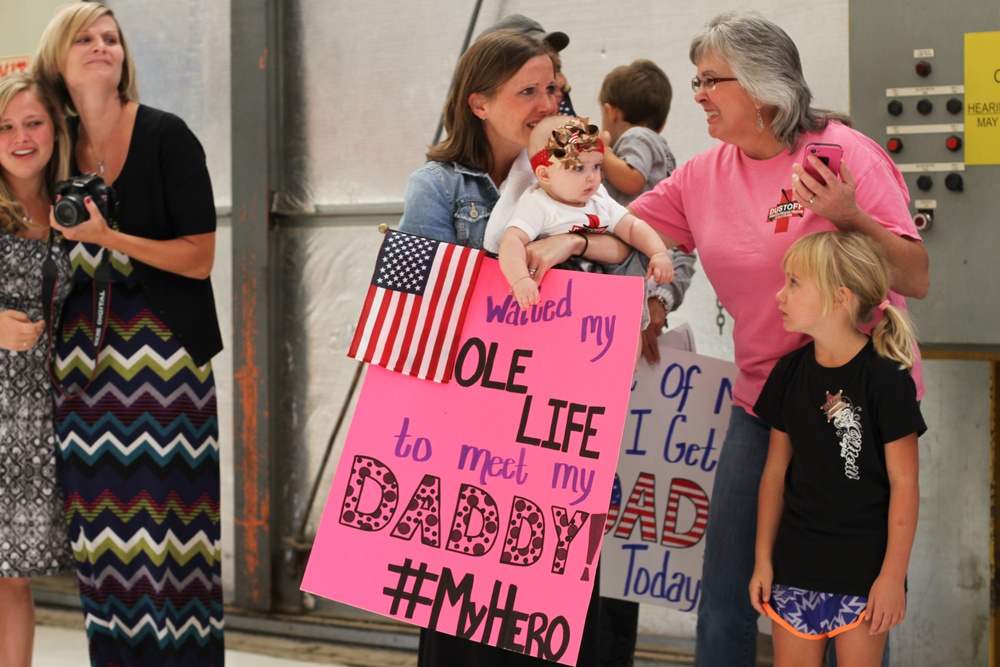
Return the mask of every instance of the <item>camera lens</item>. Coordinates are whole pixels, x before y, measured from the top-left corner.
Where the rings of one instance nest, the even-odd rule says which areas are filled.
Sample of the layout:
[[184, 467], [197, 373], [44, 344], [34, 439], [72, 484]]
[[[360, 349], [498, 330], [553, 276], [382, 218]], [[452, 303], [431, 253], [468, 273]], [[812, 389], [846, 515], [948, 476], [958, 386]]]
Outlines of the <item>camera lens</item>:
[[73, 227], [90, 218], [88, 213], [81, 197], [74, 193], [70, 193], [61, 197], [54, 205], [54, 216], [57, 222], [65, 227]]

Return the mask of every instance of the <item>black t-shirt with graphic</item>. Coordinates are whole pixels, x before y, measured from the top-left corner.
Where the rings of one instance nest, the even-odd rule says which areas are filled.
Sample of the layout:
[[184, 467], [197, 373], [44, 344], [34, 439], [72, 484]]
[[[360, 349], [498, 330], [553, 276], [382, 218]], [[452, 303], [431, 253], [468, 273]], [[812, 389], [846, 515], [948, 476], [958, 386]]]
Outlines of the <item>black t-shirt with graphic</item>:
[[878, 356], [871, 341], [848, 363], [835, 369], [821, 366], [816, 362], [813, 342], [781, 358], [771, 373], [754, 408], [756, 414], [774, 428], [788, 434], [794, 451], [785, 479], [784, 508], [773, 552], [774, 583], [827, 593], [867, 596], [882, 566], [887, 542], [889, 491], [884, 445], [913, 433], [922, 434], [926, 429], [916, 397], [916, 387], [909, 373], [896, 362]]

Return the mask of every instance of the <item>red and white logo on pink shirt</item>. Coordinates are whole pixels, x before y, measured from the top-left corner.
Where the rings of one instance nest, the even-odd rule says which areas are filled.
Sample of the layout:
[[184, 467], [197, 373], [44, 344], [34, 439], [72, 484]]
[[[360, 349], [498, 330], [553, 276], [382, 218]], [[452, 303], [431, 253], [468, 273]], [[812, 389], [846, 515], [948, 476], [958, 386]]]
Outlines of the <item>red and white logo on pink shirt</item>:
[[794, 200], [792, 190], [781, 190], [781, 199], [779, 204], [770, 208], [768, 215], [768, 223], [774, 222], [774, 234], [788, 232], [789, 219], [793, 217], [802, 217], [804, 214], [804, 209], [800, 203]]

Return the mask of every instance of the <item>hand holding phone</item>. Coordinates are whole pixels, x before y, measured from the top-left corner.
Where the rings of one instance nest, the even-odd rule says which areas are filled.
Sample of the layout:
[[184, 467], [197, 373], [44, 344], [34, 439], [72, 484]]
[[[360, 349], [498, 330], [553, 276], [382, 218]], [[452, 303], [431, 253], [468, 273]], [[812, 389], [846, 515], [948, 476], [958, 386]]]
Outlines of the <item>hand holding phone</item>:
[[818, 143], [811, 143], [806, 146], [805, 151], [806, 156], [803, 160], [802, 164], [804, 171], [821, 184], [825, 185], [826, 181], [809, 162], [808, 157], [811, 155], [816, 157], [824, 163], [835, 175], [839, 176], [839, 169], [842, 157], [842, 147], [836, 144]]

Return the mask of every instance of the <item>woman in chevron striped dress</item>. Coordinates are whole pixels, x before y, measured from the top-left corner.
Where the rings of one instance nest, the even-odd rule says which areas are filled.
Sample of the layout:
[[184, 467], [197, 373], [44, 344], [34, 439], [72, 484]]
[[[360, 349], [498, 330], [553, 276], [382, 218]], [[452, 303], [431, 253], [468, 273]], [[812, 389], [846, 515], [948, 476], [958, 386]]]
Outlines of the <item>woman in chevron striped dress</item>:
[[202, 146], [180, 118], [138, 103], [134, 62], [112, 11], [100, 3], [74, 3], [61, 9], [47, 27], [34, 61], [35, 73], [70, 114], [77, 171], [96, 174], [113, 187], [118, 207], [100, 204], [99, 192], [90, 190], [75, 221], [72, 215], [52, 215], [52, 225], [68, 239], [76, 284], [65, 308], [55, 363], [57, 381], [56, 414], [60, 472], [72, 548], [76, 562], [92, 666], [177, 665], [187, 667], [224, 664], [216, 395], [210, 360], [222, 347], [209, 275], [213, 264], [216, 220], [211, 185]]

